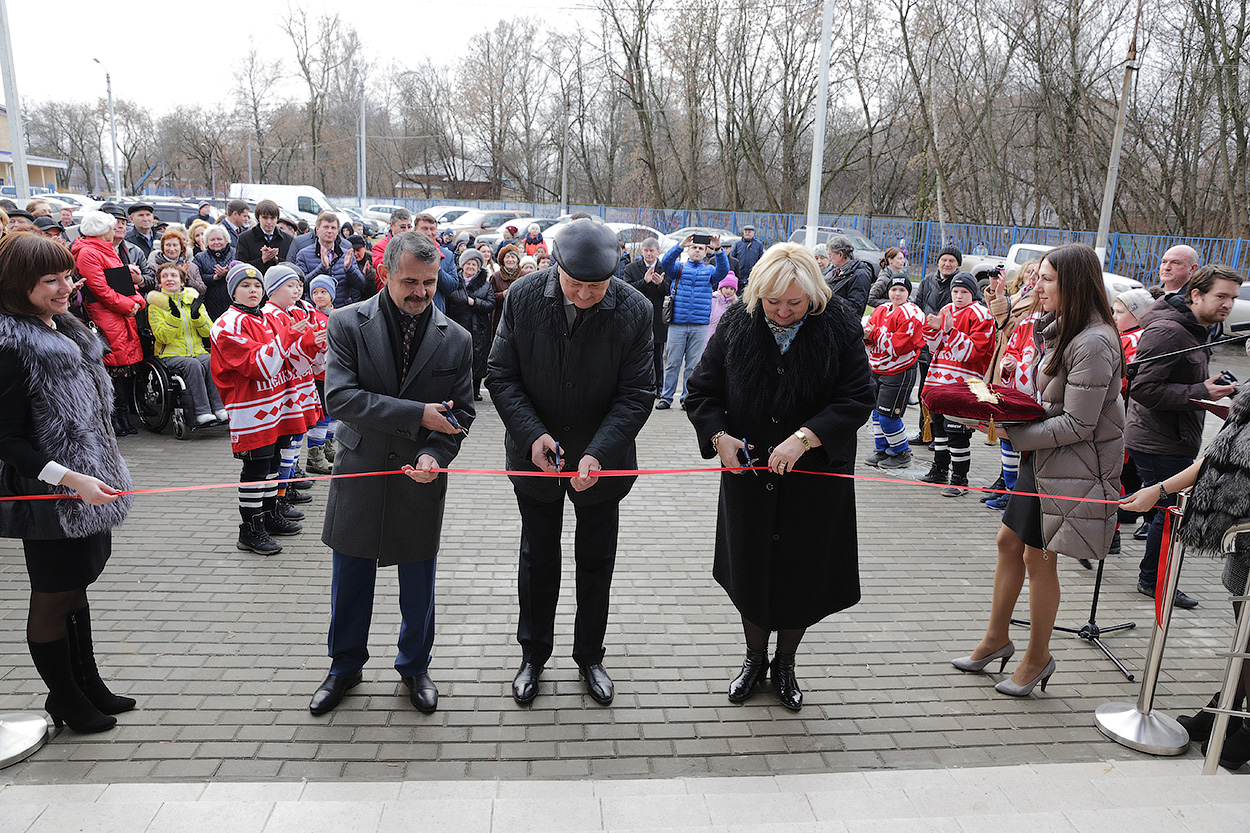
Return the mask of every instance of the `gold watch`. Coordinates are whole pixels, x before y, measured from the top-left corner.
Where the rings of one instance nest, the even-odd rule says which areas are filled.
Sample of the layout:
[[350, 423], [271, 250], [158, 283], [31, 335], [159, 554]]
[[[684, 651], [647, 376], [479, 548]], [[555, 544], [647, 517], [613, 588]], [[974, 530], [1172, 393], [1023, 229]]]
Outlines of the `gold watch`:
[[812, 447], [809, 438], [803, 430], [799, 429], [794, 432], [793, 436], [800, 440], [806, 450], [810, 451]]

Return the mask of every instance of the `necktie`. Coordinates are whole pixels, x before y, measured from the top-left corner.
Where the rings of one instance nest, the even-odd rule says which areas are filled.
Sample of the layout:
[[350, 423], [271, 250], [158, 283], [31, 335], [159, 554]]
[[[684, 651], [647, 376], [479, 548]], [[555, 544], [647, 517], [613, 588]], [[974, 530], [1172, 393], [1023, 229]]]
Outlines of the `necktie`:
[[402, 346], [402, 363], [400, 376], [401, 380], [406, 376], [415, 352], [415, 338], [418, 321], [417, 317], [401, 314]]
[[585, 310], [579, 307], [580, 308], [576, 308], [575, 316], [570, 333], [571, 336], [575, 334], [582, 322], [584, 317]]

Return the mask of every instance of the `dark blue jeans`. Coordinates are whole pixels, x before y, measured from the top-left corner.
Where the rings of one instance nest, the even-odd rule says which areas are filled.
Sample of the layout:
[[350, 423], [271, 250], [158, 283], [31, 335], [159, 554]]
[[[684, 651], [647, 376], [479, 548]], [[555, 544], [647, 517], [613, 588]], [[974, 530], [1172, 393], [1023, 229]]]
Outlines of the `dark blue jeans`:
[[[1144, 485], [1153, 486], [1182, 471], [1194, 462], [1193, 458], [1171, 455], [1150, 454], [1131, 449], [1130, 454]], [[1164, 521], [1167, 512], [1162, 507], [1174, 506], [1176, 502], [1175, 495], [1169, 495], [1167, 499], [1158, 503], [1159, 511], [1155, 512], [1148, 531], [1144, 556], [1139, 566], [1139, 584], [1144, 584], [1153, 588], [1156, 584], [1159, 564]]]

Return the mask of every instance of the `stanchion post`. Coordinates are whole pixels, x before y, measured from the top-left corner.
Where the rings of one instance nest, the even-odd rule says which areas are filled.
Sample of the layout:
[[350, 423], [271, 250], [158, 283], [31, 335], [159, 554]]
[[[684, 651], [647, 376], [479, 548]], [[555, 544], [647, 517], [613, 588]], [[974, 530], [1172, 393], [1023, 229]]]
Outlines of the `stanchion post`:
[[0, 770], [26, 759], [46, 743], [49, 731], [46, 718], [39, 714], [27, 713], [0, 713]]
[[[1233, 712], [1232, 705], [1237, 691], [1241, 684], [1241, 676], [1247, 642], [1250, 637], [1250, 604], [1244, 603], [1250, 600], [1250, 578], [1239, 597], [1234, 597], [1234, 601], [1242, 601], [1237, 617], [1235, 633], [1226, 666], [1225, 676], [1215, 712], [1215, 718], [1204, 763], [1203, 775], [1216, 774], [1224, 745], [1228, 722]], [[1223, 540], [1223, 549], [1226, 557], [1234, 557], [1237, 536], [1242, 533], [1250, 533], [1250, 521], [1235, 525], [1227, 531]]]
[[1125, 746], [1151, 755], [1170, 756], [1182, 754], [1189, 745], [1189, 734], [1173, 718], [1152, 712], [1155, 689], [1159, 675], [1185, 548], [1179, 542], [1177, 533], [1188, 494], [1181, 493], [1177, 507], [1165, 509], [1172, 517], [1172, 534], [1169, 539], [1167, 570], [1163, 598], [1158, 600], [1160, 607], [1149, 645], [1139, 696], [1136, 704], [1115, 702], [1103, 704], [1096, 709], [1096, 725], [1104, 735]]

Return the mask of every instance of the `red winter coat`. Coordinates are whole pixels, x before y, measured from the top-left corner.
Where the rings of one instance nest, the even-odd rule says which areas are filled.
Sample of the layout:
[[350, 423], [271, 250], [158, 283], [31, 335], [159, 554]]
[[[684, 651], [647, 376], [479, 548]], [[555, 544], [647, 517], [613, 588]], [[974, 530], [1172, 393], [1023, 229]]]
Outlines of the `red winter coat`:
[[85, 280], [85, 289], [90, 291], [85, 307], [88, 315], [107, 339], [111, 352], [102, 357], [105, 366], [118, 367], [132, 365], [144, 360], [136, 320], [132, 312], [137, 303], [141, 308], [147, 305], [138, 287], [134, 287], [134, 295], [121, 295], [109, 286], [104, 276], [104, 269], [123, 266], [111, 242], [100, 238], [79, 237], [71, 247], [79, 276]]

